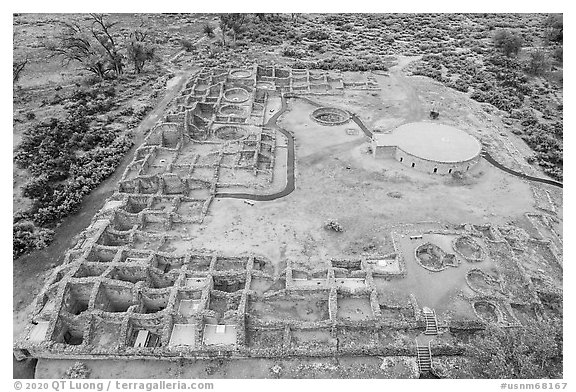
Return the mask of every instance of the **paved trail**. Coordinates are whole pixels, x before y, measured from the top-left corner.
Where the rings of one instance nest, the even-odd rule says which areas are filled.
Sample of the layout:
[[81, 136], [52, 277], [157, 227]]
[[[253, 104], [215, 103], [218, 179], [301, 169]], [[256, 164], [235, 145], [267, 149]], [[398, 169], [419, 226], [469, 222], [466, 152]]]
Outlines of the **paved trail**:
[[482, 155], [484, 159], [497, 168], [515, 176], [526, 179], [530, 181], [538, 182], [558, 187], [563, 188], [563, 183], [549, 179], [543, 178], [534, 177], [511, 169], [506, 167], [500, 163], [495, 160], [487, 151], [483, 151]]
[[[288, 142], [287, 173], [287, 182], [286, 186], [282, 191], [267, 195], [247, 193], [216, 193], [215, 198], [228, 198], [243, 199], [257, 201], [272, 201], [287, 196], [295, 190], [295, 177], [294, 173], [295, 161], [294, 137], [291, 133], [282, 128], [277, 125], [277, 119], [286, 111], [287, 107], [286, 97], [282, 95], [282, 105], [281, 110], [274, 115], [263, 127], [276, 129], [287, 137]], [[372, 134], [355, 114], [352, 114], [351, 119], [362, 129], [366, 136], [371, 137]], [[306, 97], [298, 96], [290, 96], [290, 98], [296, 98], [304, 100], [314, 106], [321, 107], [322, 105]]]
[[264, 126], [265, 127], [277, 130], [286, 136], [288, 143], [287, 150], [288, 154], [287, 159], [287, 182], [286, 186], [282, 191], [272, 194], [264, 195], [245, 193], [216, 193], [215, 198], [225, 198], [244, 199], [258, 201], [272, 201], [286, 196], [293, 192], [295, 188], [295, 177], [294, 173], [295, 157], [294, 138], [292, 134], [277, 125], [277, 119], [286, 111], [287, 107], [286, 97], [282, 96], [282, 105], [280, 111], [274, 114]]

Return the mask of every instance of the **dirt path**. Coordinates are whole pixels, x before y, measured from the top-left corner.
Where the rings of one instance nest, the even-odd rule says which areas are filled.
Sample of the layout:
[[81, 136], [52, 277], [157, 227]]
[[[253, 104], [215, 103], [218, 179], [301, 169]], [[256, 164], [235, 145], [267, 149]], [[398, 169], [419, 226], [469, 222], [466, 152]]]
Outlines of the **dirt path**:
[[287, 104], [285, 96], [282, 96], [282, 105], [280, 111], [274, 114], [263, 127], [272, 128], [282, 133], [287, 139], [287, 150], [288, 154], [287, 159], [287, 181], [286, 186], [282, 191], [268, 195], [262, 195], [246, 193], [218, 193], [214, 196], [217, 198], [227, 198], [244, 199], [258, 201], [272, 201], [286, 196], [293, 192], [295, 188], [295, 177], [294, 173], [295, 157], [294, 137], [291, 133], [283, 129], [277, 125], [277, 119], [287, 110]]
[[74, 238], [90, 224], [92, 218], [102, 207], [106, 199], [114, 193], [117, 185], [124, 171], [133, 158], [136, 150], [143, 141], [148, 132], [162, 116], [167, 107], [174, 97], [179, 93], [191, 74], [194, 70], [185, 70], [177, 73], [175, 77], [168, 81], [164, 97], [142, 121], [134, 133], [134, 145], [123, 158], [120, 164], [112, 175], [105, 180], [95, 189], [85, 197], [78, 213], [67, 217], [55, 231], [54, 240], [47, 248], [30, 253], [14, 261], [13, 274], [13, 292], [14, 334], [17, 334], [24, 319], [23, 311], [30, 303], [41, 287], [43, 280], [43, 276], [47, 270], [61, 263], [67, 249], [74, 245]]
[[408, 79], [408, 77], [403, 73], [403, 69], [412, 62], [419, 59], [421, 57], [401, 57], [396, 65], [389, 69], [391, 82], [398, 84], [404, 90], [407, 95], [406, 105], [407, 111], [405, 118], [406, 123], [422, 120], [426, 114], [422, 103], [416, 91]]

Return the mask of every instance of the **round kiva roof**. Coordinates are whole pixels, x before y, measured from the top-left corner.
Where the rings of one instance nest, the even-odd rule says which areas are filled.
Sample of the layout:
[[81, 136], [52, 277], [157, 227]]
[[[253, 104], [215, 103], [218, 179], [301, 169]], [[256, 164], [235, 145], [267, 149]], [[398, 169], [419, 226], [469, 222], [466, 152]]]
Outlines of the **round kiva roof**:
[[445, 125], [429, 122], [418, 122], [405, 124], [398, 127], [388, 134], [375, 134], [377, 144], [381, 146], [384, 145], [392, 145], [396, 146], [405, 152], [423, 159], [441, 162], [460, 162], [472, 159], [479, 155], [482, 147], [480, 142], [475, 138], [467, 133], [458, 129]]

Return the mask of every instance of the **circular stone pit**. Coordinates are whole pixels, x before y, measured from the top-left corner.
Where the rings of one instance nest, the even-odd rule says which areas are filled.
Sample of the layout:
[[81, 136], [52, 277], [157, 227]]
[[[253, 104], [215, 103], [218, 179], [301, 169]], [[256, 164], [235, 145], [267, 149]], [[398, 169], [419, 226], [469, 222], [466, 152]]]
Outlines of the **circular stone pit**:
[[417, 247], [414, 252], [417, 262], [424, 268], [434, 272], [438, 272], [443, 270], [450, 266], [456, 267], [457, 265], [454, 255], [447, 253], [437, 245], [428, 242]]
[[244, 69], [235, 69], [230, 72], [230, 76], [234, 78], [248, 78], [252, 76], [252, 72], [250, 70]]
[[499, 312], [496, 306], [492, 303], [484, 300], [480, 300], [473, 303], [473, 309], [475, 313], [482, 321], [496, 323], [499, 319]]
[[274, 83], [266, 81], [259, 81], [256, 86], [259, 89], [271, 91], [273, 91], [276, 89]]
[[219, 108], [219, 113], [226, 116], [239, 116], [241, 117], [246, 116], [246, 110], [242, 106], [234, 105], [224, 105]]
[[467, 272], [466, 280], [470, 288], [475, 291], [481, 294], [486, 295], [493, 295], [499, 291], [499, 284], [497, 280], [479, 269], [474, 268]]
[[344, 110], [338, 108], [328, 107], [322, 107], [315, 110], [311, 113], [311, 118], [315, 121], [323, 125], [339, 125], [347, 123], [351, 117], [350, 113]]
[[453, 240], [452, 246], [455, 251], [461, 256], [470, 262], [478, 262], [482, 261], [485, 257], [485, 253], [481, 246], [470, 236], [461, 236]]
[[229, 102], [238, 103], [246, 102], [249, 99], [250, 95], [245, 89], [239, 88], [231, 88], [233, 89], [226, 90], [224, 93], [224, 99]]
[[219, 139], [226, 141], [234, 141], [243, 139], [247, 136], [247, 132], [245, 129], [235, 126], [229, 125], [225, 125], [215, 130], [215, 136]]

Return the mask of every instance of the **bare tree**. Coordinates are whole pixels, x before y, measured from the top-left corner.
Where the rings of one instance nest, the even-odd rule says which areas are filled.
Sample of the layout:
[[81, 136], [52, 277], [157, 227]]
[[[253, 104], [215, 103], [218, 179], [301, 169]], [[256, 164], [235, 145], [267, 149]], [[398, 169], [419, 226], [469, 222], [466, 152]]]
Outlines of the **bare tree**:
[[103, 79], [112, 72], [117, 76], [121, 75], [123, 71], [123, 57], [120, 53], [117, 45], [110, 31], [115, 24], [106, 22], [101, 14], [91, 14], [93, 21], [91, 26], [87, 27], [76, 22], [62, 22], [63, 30], [57, 38], [57, 42], [48, 43], [46, 46], [55, 56], [60, 56], [64, 65], [72, 63], [79, 63], [81, 68], [94, 74]]
[[146, 63], [154, 59], [155, 55], [156, 47], [151, 44], [148, 39], [149, 35], [149, 31], [144, 28], [144, 23], [142, 23], [139, 28], [130, 33], [127, 46], [127, 55], [128, 59], [133, 65], [137, 74], [141, 73]]
[[232, 31], [234, 44], [237, 40], [237, 36], [246, 30], [246, 26], [247, 18], [246, 14], [233, 14], [234, 16], [232, 20], [231, 26], [230, 26]]
[[219, 26], [221, 31], [222, 41], [223, 46], [226, 46], [226, 35], [228, 28], [227, 19], [227, 15], [230, 15], [228, 14], [222, 14], [221, 16], [220, 14]]
[[203, 32], [208, 38], [212, 38], [215, 36], [214, 32], [214, 28], [211, 24], [207, 22], [203, 27]]
[[75, 22], [62, 22], [63, 29], [57, 39], [57, 42], [50, 42], [45, 46], [56, 56], [61, 57], [63, 65], [67, 66], [71, 63], [78, 63], [80, 68], [92, 73], [102, 79], [106, 77], [110, 70], [108, 59], [99, 47], [93, 45], [92, 40], [86, 32], [84, 27]]
[[23, 59], [25, 60], [14, 60], [13, 63], [13, 84], [18, 82], [21, 76], [24, 69], [28, 62], [28, 58]]
[[224, 47], [226, 44], [225, 37], [229, 30], [232, 34], [234, 43], [235, 43], [239, 34], [246, 30], [246, 24], [248, 20], [246, 14], [231, 13], [229, 14], [221, 14], [219, 23], [222, 33], [222, 40]]
[[104, 18], [104, 14], [91, 14], [93, 21], [91, 28], [91, 32], [93, 36], [101, 45], [107, 53], [114, 68], [116, 75], [121, 75], [123, 72], [123, 57], [119, 52], [115, 41], [110, 31], [118, 22], [107, 22]]

